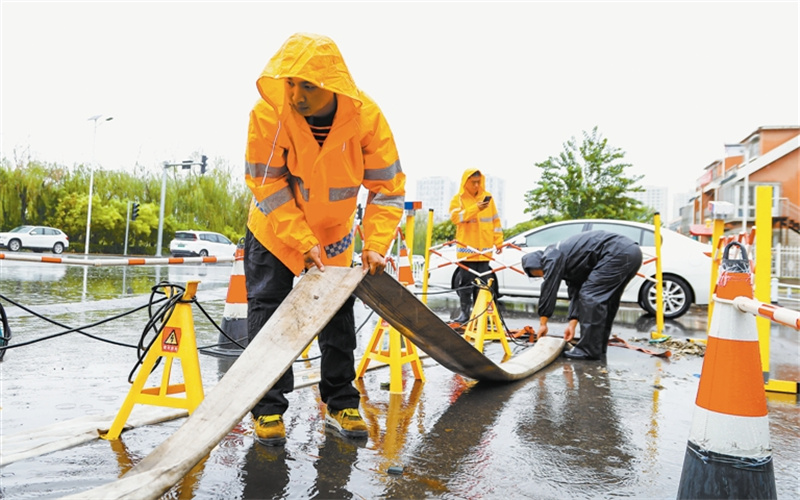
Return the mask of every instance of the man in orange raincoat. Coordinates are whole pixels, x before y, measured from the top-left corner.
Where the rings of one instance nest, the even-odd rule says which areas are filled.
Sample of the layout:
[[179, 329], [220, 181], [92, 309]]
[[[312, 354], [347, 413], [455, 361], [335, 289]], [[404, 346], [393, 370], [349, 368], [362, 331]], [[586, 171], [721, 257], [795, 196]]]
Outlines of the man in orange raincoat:
[[[261, 97], [251, 111], [247, 141], [245, 181], [253, 194], [247, 225], [243, 263], [248, 297], [248, 336], [251, 341], [291, 291], [295, 278], [313, 266], [324, 272], [325, 265], [348, 266], [352, 263], [358, 190], [363, 186], [368, 192], [363, 221], [362, 267], [365, 273], [383, 273], [386, 256], [404, 209], [405, 178], [391, 131], [378, 105], [355, 85], [336, 43], [324, 36], [300, 33], [291, 36], [268, 62], [256, 84]], [[367, 438], [367, 428], [358, 411], [361, 396], [352, 383], [355, 377], [354, 354], [355, 345], [354, 296], [350, 298], [318, 335], [321, 358], [320, 396], [327, 406], [326, 423], [348, 438]], [[285, 394], [294, 390], [293, 373], [291, 367], [253, 408], [255, 436], [261, 444], [279, 446], [287, 440], [282, 416], [289, 406]]]
[[452, 286], [458, 293], [460, 304], [459, 316], [453, 322], [462, 324], [469, 320], [471, 311], [479, 290], [475, 285], [476, 277], [487, 285], [489, 278], [493, 279], [493, 289], [497, 297], [497, 280], [495, 275], [489, 271], [493, 248], [498, 254], [502, 252], [503, 234], [500, 219], [491, 194], [485, 190], [485, 178], [478, 169], [470, 168], [463, 172], [459, 191], [452, 199], [449, 208], [450, 218], [456, 227], [457, 257], [463, 267], [457, 267], [452, 279]]

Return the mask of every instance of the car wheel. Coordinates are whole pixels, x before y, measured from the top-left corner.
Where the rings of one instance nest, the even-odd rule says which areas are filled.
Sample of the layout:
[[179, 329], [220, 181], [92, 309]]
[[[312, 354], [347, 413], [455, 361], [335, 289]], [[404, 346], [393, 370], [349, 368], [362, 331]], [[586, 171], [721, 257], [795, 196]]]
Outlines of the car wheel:
[[62, 243], [58, 242], [54, 244], [52, 251], [56, 254], [60, 254], [62, 253], [64, 249], [64, 245]]
[[[693, 301], [693, 294], [688, 284], [680, 277], [668, 275], [663, 277], [663, 308], [664, 318], [670, 319], [680, 317], [688, 311]], [[651, 314], [655, 315], [656, 311], [656, 284], [648, 280], [640, 291], [639, 301], [645, 311]]]
[[15, 239], [10, 241], [9, 240], [8, 246], [9, 250], [13, 252], [18, 252], [21, 248], [21, 244], [20, 240]]
[[199, 254], [200, 257], [207, 257], [209, 254], [207, 250], [204, 249], [200, 251]]

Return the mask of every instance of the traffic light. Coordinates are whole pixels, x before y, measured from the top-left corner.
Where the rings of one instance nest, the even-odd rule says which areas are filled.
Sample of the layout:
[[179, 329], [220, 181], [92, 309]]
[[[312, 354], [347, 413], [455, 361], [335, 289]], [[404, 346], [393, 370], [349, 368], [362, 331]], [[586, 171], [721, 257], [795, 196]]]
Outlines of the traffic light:
[[132, 206], [131, 219], [133, 222], [137, 219], [139, 211], [139, 204], [138, 202], [134, 202]]
[[206, 155], [202, 155], [201, 160], [201, 174], [205, 174], [207, 166], [207, 157]]

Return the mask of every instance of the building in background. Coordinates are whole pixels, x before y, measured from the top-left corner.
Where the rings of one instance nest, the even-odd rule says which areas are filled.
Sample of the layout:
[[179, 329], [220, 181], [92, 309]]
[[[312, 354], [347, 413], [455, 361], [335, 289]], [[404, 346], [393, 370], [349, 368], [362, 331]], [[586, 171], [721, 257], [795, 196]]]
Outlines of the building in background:
[[691, 210], [682, 210], [681, 228], [690, 227], [690, 234], [707, 241], [711, 232], [709, 201], [730, 202], [733, 206], [733, 212], [724, 219], [725, 236], [737, 235], [743, 232], [749, 233], [754, 224], [756, 204], [755, 195], [757, 186], [772, 186], [772, 243], [777, 255], [782, 255], [784, 249], [790, 250], [784, 258], [773, 259], [773, 263], [780, 262], [780, 268], [773, 271], [774, 276], [800, 277], [800, 253], [791, 253], [791, 248], [796, 250], [800, 243], [800, 126], [763, 126], [754, 131], [738, 143], [724, 145], [724, 156], [705, 167], [703, 174], [697, 181], [697, 190], [692, 202]]
[[696, 195], [695, 191], [688, 191], [681, 193], [673, 194], [672, 199], [672, 207], [671, 220], [677, 219], [681, 219], [681, 208], [691, 204]]
[[448, 210], [450, 200], [457, 190], [458, 180], [450, 177], [438, 176], [419, 179], [416, 183], [416, 200], [422, 202], [422, 206], [424, 210], [433, 210], [434, 218], [434, 222], [439, 223], [448, 219]]
[[668, 190], [666, 187], [662, 187], [650, 185], [641, 186], [645, 191], [629, 193], [631, 197], [637, 200], [643, 205], [650, 208], [661, 215], [662, 221], [666, 222], [669, 220], [668, 213]]

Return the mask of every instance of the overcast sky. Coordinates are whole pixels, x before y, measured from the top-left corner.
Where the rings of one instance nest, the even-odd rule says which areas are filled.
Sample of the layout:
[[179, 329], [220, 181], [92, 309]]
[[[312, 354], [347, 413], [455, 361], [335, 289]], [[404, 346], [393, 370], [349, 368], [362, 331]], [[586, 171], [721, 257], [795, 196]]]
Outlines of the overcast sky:
[[[440, 2], [38, 2], [0, 2], [2, 23], [1, 155], [10, 160], [28, 150], [35, 160], [71, 165], [95, 160], [104, 169], [129, 169], [137, 163], [159, 172], [164, 160], [179, 161], [195, 152], [242, 166], [249, 110], [258, 97], [255, 81], [268, 60], [292, 32], [305, 31], [328, 35], [338, 44], [357, 84], [378, 102], [394, 132], [412, 199], [418, 178], [440, 175], [459, 179], [464, 168], [475, 167], [506, 180], [506, 215], [509, 225], [525, 220], [523, 194], [534, 187], [539, 175], [533, 165], [559, 153], [566, 141], [596, 127], [611, 145], [626, 152], [625, 160], [634, 165], [631, 174], [645, 174], [641, 184], [667, 186], [672, 194], [693, 190], [705, 166], [722, 157], [724, 144], [741, 141], [760, 126], [800, 125], [798, 97], [798, 2]], [[100, 114], [114, 118], [98, 127], [93, 154], [93, 122], [87, 118]]]

